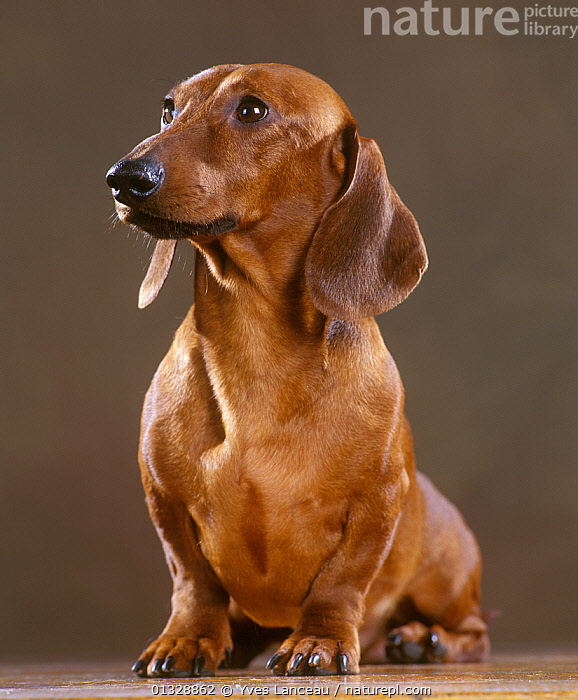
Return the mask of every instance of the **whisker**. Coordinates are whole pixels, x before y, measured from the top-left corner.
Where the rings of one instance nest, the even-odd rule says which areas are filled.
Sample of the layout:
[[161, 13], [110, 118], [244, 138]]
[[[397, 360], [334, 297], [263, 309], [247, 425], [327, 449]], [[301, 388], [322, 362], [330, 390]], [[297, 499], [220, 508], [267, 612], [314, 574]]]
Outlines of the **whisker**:
[[156, 77], [158, 78], [151, 78], [148, 82], [149, 84], [158, 83], [167, 83], [172, 87], [178, 81], [176, 80], [172, 80], [168, 78], [164, 77], [165, 78]]
[[110, 234], [114, 228], [115, 228], [119, 221], [119, 219], [118, 214], [115, 212], [108, 217], [109, 224], [107, 229], [107, 233]]

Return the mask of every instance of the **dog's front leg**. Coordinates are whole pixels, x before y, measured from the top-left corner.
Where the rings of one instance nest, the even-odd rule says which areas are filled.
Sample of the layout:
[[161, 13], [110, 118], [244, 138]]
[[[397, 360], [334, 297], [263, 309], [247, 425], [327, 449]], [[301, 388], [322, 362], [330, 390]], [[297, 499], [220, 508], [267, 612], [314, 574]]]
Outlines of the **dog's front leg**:
[[232, 642], [228, 614], [229, 598], [201, 551], [194, 523], [183, 504], [166, 498], [152, 485], [145, 480], [145, 486], [150, 514], [160, 537], [173, 580], [172, 613], [162, 634], [145, 649], [132, 669], [141, 677], [185, 677], [213, 675], [221, 661], [229, 655], [232, 649]]
[[349, 511], [341, 543], [331, 558], [327, 560], [315, 579], [302, 605], [301, 617], [294, 631], [269, 660], [267, 667], [278, 675], [313, 675], [354, 674], [359, 672], [360, 647], [358, 632], [364, 614], [365, 598], [370, 585], [391, 549], [396, 524], [400, 511], [401, 498], [404, 489], [400, 486], [389, 491], [394, 496], [377, 505], [377, 511], [370, 512], [368, 506], [370, 500], [376, 506], [376, 499], [367, 499], [366, 503], [359, 503]]

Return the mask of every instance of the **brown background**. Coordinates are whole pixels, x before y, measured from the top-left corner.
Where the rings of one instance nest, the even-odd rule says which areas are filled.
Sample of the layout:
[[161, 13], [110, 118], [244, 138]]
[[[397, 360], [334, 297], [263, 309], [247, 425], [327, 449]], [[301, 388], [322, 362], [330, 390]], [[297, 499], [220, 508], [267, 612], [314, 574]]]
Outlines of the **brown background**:
[[[145, 510], [136, 462], [140, 404], [149, 381], [192, 297], [192, 256], [185, 248], [160, 298], [146, 312], [136, 310], [137, 291], [151, 252], [122, 226], [111, 228], [112, 200], [103, 178], [108, 167], [159, 126], [160, 100], [171, 83], [217, 63], [269, 61], [293, 63], [324, 78], [341, 94], [358, 120], [361, 133], [380, 142], [392, 181], [421, 224], [431, 264], [417, 292], [379, 322], [404, 379], [420, 467], [460, 506], [480, 540], [485, 559], [485, 606], [503, 611], [492, 632], [496, 649], [561, 648], [576, 641], [577, 460], [577, 404], [576, 165], [578, 40], [504, 37], [490, 29], [478, 37], [364, 37], [363, 2], [228, 0], [205, 2], [5, 2], [1, 4], [3, 101], [1, 306], [2, 370], [0, 644], [4, 657], [133, 657], [149, 636], [161, 630], [168, 612], [170, 583], [160, 547]], [[396, 0], [387, 7], [422, 6], [412, 0]], [[438, 7], [462, 4], [439, 0]]]

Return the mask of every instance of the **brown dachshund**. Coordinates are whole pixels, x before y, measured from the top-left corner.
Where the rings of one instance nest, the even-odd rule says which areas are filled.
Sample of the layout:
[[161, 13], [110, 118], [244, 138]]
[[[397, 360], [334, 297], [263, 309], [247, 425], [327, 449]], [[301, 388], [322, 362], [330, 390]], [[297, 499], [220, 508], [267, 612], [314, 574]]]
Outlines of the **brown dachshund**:
[[417, 223], [391, 186], [376, 142], [359, 137], [355, 122], [340, 97], [322, 80], [289, 65], [215, 66], [176, 86], [163, 101], [161, 132], [142, 142], [107, 173], [120, 220], [159, 240], [138, 300], [141, 308], [154, 300], [168, 273], [177, 239], [189, 239], [197, 251], [194, 303], [157, 372], [144, 402], [140, 448], [140, 466], [150, 514], [161, 540], [174, 583], [171, 616], [162, 634], [146, 648], [133, 668], [139, 676], [166, 677], [213, 675], [221, 663], [230, 661], [234, 639], [238, 662], [277, 638], [280, 644], [266, 666], [277, 674], [312, 675], [357, 673], [361, 662], [471, 661], [486, 658], [490, 646], [480, 608], [480, 557], [476, 541], [457, 511], [415, 467], [411, 431], [404, 414], [404, 393], [398, 372], [372, 317], [399, 304], [417, 284], [428, 263]]

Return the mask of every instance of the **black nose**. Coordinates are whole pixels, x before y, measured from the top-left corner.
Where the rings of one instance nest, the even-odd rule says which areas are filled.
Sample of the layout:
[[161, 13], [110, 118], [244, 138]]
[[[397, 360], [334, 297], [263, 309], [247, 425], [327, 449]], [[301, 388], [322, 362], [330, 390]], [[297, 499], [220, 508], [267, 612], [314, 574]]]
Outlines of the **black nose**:
[[114, 198], [121, 203], [129, 205], [150, 195], [159, 188], [164, 178], [164, 171], [158, 160], [142, 159], [118, 161], [108, 172], [106, 178], [107, 184], [111, 187]]

